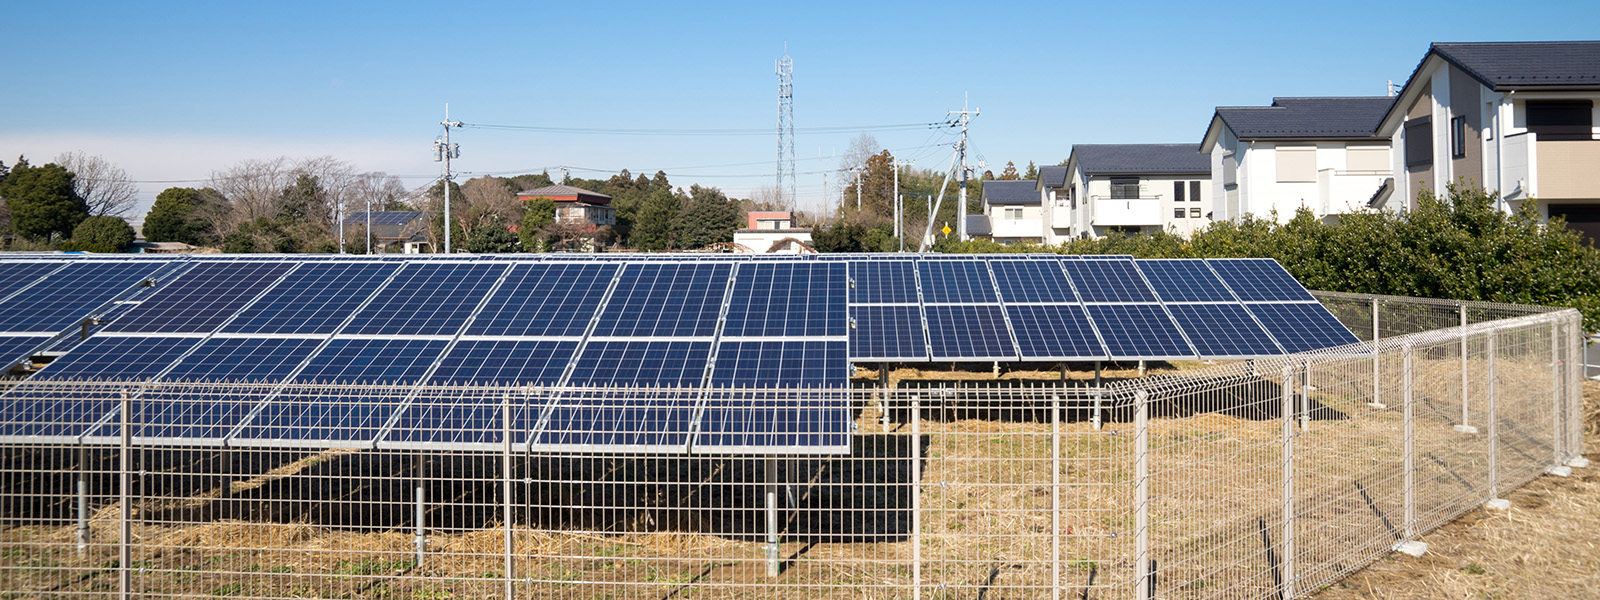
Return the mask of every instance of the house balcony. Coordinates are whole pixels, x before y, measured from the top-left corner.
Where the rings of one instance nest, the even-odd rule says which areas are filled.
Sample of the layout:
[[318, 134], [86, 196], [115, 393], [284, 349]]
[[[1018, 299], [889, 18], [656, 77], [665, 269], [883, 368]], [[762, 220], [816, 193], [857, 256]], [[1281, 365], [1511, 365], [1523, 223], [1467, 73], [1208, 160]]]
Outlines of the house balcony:
[[1159, 197], [1132, 199], [1114, 199], [1097, 196], [1091, 196], [1089, 200], [1093, 205], [1093, 218], [1092, 225], [1099, 227], [1120, 226], [1159, 226], [1164, 223], [1161, 213], [1161, 202]]
[[1048, 214], [1047, 219], [1051, 228], [1064, 229], [1069, 228], [1073, 225], [1074, 219], [1074, 210], [1071, 206], [1068, 200], [1063, 198], [1055, 201], [1047, 207]]
[[1018, 238], [1025, 239], [1042, 239], [1044, 235], [1044, 221], [1040, 219], [1016, 219], [994, 218], [991, 221], [991, 238], [997, 238], [1014, 239]]
[[1318, 171], [1318, 202], [1317, 207], [1319, 215], [1336, 215], [1357, 212], [1366, 207], [1373, 197], [1393, 175], [1392, 171], [1352, 171], [1332, 169], [1323, 169]]

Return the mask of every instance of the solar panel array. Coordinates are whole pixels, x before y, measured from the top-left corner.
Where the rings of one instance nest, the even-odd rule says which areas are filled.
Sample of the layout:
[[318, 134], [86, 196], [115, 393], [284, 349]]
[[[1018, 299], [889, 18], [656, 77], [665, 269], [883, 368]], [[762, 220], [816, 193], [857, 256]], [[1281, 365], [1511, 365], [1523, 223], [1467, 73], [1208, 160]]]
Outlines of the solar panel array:
[[[1356, 342], [1355, 338], [1276, 263], [1267, 259], [1137, 260], [1126, 257], [876, 255], [797, 257], [521, 256], [456, 258], [325, 258], [39, 259], [0, 262], [0, 350], [12, 364], [49, 344], [69, 349], [32, 380], [245, 381], [259, 386], [200, 398], [163, 396], [158, 385], [135, 407], [136, 437], [173, 443], [325, 447], [496, 447], [504, 409], [513, 411], [515, 445], [548, 450], [603, 447], [611, 451], [685, 452], [847, 451], [850, 420], [847, 392], [851, 362], [1160, 360], [1267, 356]], [[116, 397], [39, 395], [24, 385], [0, 398], [0, 440], [73, 440], [105, 443], [118, 437]], [[533, 393], [515, 402], [436, 393], [440, 388], [487, 385], [557, 387], [563, 394]], [[729, 401], [706, 390], [762, 387], [813, 390], [808, 396], [773, 405]], [[331, 402], [315, 385], [365, 383]], [[76, 347], [65, 341], [88, 318], [96, 333]]]

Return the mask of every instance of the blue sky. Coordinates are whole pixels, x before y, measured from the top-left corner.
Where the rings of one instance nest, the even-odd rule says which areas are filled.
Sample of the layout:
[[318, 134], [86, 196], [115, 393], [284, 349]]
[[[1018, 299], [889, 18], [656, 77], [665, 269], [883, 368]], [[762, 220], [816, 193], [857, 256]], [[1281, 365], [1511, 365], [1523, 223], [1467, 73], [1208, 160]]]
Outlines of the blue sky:
[[[796, 128], [940, 122], [966, 98], [983, 112], [972, 124], [971, 148], [997, 172], [1005, 162], [1053, 164], [1066, 158], [1073, 143], [1198, 142], [1215, 105], [1266, 105], [1273, 96], [1382, 95], [1388, 80], [1404, 81], [1432, 41], [1593, 39], [1600, 2], [1164, 3], [751, 3], [342, 3], [338, 2], [182, 3], [29, 3], [9, 7], [0, 46], [6, 82], [0, 89], [0, 161], [25, 153], [37, 164], [68, 150], [104, 155], [141, 181], [145, 203], [170, 184], [200, 179], [241, 159], [330, 155], [422, 185], [440, 173], [429, 152], [447, 101], [454, 120], [477, 124], [614, 129], [758, 129], [775, 127], [777, 106], [773, 63], [787, 46], [794, 63]], [[571, 166], [575, 176], [597, 177], [614, 168], [649, 173], [665, 168], [675, 184], [717, 185], [736, 197], [773, 182], [776, 136], [656, 136], [542, 133], [469, 128], [453, 132], [467, 176]], [[798, 185], [803, 206], [815, 206], [823, 193], [822, 171], [830, 171], [857, 132], [797, 135]], [[923, 167], [945, 169], [950, 155], [948, 130], [874, 131], [879, 143]]]

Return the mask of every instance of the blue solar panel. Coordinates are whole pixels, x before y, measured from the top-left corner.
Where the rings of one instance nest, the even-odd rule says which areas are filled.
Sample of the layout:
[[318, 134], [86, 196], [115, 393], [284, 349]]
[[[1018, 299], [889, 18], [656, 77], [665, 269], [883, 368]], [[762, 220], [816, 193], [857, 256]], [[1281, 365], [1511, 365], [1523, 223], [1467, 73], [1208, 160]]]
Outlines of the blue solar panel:
[[[75, 392], [31, 388], [25, 382], [0, 397], [0, 437], [74, 437], [88, 433], [97, 421], [111, 414], [120, 404], [122, 393], [111, 388], [90, 388]], [[157, 375], [181, 355], [199, 342], [199, 338], [141, 337], [110, 337], [96, 336], [85, 342], [79, 350], [58, 358], [28, 380], [41, 382], [95, 379], [119, 379], [129, 381], [142, 381]]]
[[605, 309], [594, 336], [656, 337], [713, 336], [732, 266], [731, 262], [705, 263], [678, 262], [647, 264], [633, 263], [627, 265]]
[[848, 263], [849, 273], [854, 285], [849, 292], [849, 302], [854, 303], [918, 303], [916, 274], [913, 261], [905, 260], [892, 261], [853, 261]]
[[1240, 299], [1245, 302], [1264, 301], [1315, 301], [1314, 297], [1273, 259], [1208, 259], [1207, 262]]
[[1130, 260], [1075, 260], [1062, 263], [1082, 299], [1086, 302], [1155, 302], [1156, 298]]
[[438, 340], [373, 339], [334, 339], [312, 359], [295, 379], [296, 383], [365, 383], [377, 386], [353, 395], [336, 396], [319, 393], [308, 393], [292, 387], [266, 404], [257, 415], [238, 430], [231, 439], [244, 445], [293, 443], [300, 446], [336, 447], [365, 445], [376, 438], [383, 426], [400, 406], [409, 389], [392, 387], [417, 384], [449, 342]]
[[924, 302], [934, 303], [990, 303], [998, 301], [986, 264], [978, 260], [921, 260], [918, 265]]
[[329, 263], [302, 264], [221, 330], [229, 333], [322, 334], [333, 333], [400, 265], [392, 263]]
[[1097, 338], [1083, 309], [1076, 305], [1008, 305], [1006, 309], [1024, 360], [1093, 360], [1107, 357], [1107, 353]]
[[846, 387], [850, 374], [845, 341], [808, 340], [804, 341], [723, 341], [718, 348], [716, 364], [712, 372], [711, 383], [712, 387], [802, 387], [807, 388]]
[[849, 331], [850, 357], [860, 360], [886, 359], [891, 360], [927, 359], [927, 348], [923, 332], [921, 310], [917, 305], [895, 305], [885, 306], [861, 305], [850, 307], [855, 326]]
[[788, 399], [736, 400], [714, 399], [707, 401], [694, 446], [694, 453], [841, 453], [850, 451], [851, 415], [848, 401], [841, 393], [838, 397], [812, 397]]
[[33, 350], [51, 339], [47, 336], [9, 336], [0, 338], [0, 367], [25, 358]]
[[1136, 261], [1136, 265], [1163, 301], [1168, 302], [1234, 302], [1234, 297], [1202, 259], [1152, 259]]
[[1128, 305], [1088, 305], [1090, 316], [1099, 331], [1111, 358], [1189, 358], [1197, 355], [1185, 341], [1176, 326], [1158, 304], [1132, 304]]
[[[370, 221], [372, 226], [385, 225], [402, 225], [410, 222], [420, 217], [423, 213], [419, 211], [372, 211]], [[368, 212], [357, 212], [347, 216], [344, 221], [346, 226], [364, 226], [368, 224]]]
[[536, 432], [533, 442], [535, 447], [592, 451], [599, 447], [617, 451], [648, 452], [681, 452], [686, 449], [697, 402], [694, 396], [642, 399], [622, 397], [598, 396], [594, 397], [564, 397], [557, 400], [544, 426]]
[[144, 380], [161, 372], [178, 357], [201, 342], [200, 338], [158, 337], [122, 337], [94, 336], [75, 351], [56, 359], [30, 378], [34, 380], [101, 379]]
[[476, 385], [488, 384], [511, 385], [553, 385], [559, 381], [567, 365], [572, 359], [578, 345], [577, 341], [503, 341], [462, 340], [443, 358], [439, 367], [429, 379], [429, 385]]
[[1287, 353], [1293, 353], [1356, 343], [1359, 339], [1319, 303], [1267, 303], [1247, 304], [1246, 308], [1255, 315]]
[[700, 386], [709, 357], [711, 341], [590, 341], [579, 358], [569, 381], [571, 385], [583, 386], [626, 385], [655, 386]]
[[1040, 259], [993, 260], [989, 262], [1002, 298], [1006, 303], [1035, 302], [1075, 302], [1077, 298], [1061, 269], [1060, 261], [1054, 258]]
[[0, 300], [24, 287], [32, 284], [42, 277], [66, 265], [63, 261], [52, 260], [37, 262], [8, 261], [0, 262]]
[[515, 266], [466, 331], [466, 335], [540, 336], [582, 336], [593, 317], [613, 277], [620, 266], [616, 264], [588, 263], [562, 264], [556, 262]]
[[512, 412], [511, 439], [514, 444], [523, 444], [549, 396], [517, 394], [509, 396], [463, 393], [459, 390], [440, 391], [424, 390], [398, 417], [393, 426], [378, 442], [378, 448], [413, 447], [449, 447], [456, 449], [475, 447], [482, 449], [496, 448], [503, 443], [502, 432], [504, 428], [502, 408], [508, 405]]
[[164, 287], [133, 310], [107, 327], [106, 331], [148, 333], [204, 333], [213, 331], [259, 293], [296, 265], [288, 262], [229, 261], [200, 263]]
[[845, 335], [848, 323], [846, 308], [846, 266], [838, 263], [810, 262], [754, 263], [742, 265], [736, 275], [723, 332], [725, 336], [807, 337]]
[[164, 265], [160, 262], [110, 261], [104, 262], [75, 263], [21, 292], [0, 306], [0, 331], [17, 332], [59, 332], [78, 324], [94, 310], [124, 293]]
[[1013, 358], [1018, 355], [1013, 344], [1000, 307], [996, 305], [930, 305], [925, 308], [934, 360], [983, 359]]
[[344, 383], [415, 384], [439, 357], [448, 342], [443, 340], [407, 339], [334, 339], [316, 355], [296, 377], [296, 382], [311, 383]]
[[162, 378], [167, 381], [188, 381], [271, 382], [282, 381], [319, 346], [322, 340], [297, 338], [211, 338], [202, 343]]
[[[244, 419], [271, 388], [262, 386], [240, 389], [235, 393], [215, 392], [200, 394], [164, 392], [159, 389], [142, 394], [133, 407], [134, 436], [146, 439], [220, 440]], [[204, 342], [161, 378], [166, 381], [278, 382], [283, 380], [317, 348], [321, 341], [313, 339], [214, 338]], [[114, 423], [96, 432], [97, 436], [110, 437], [120, 435], [120, 426]]]
[[1204, 304], [1170, 304], [1166, 306], [1201, 356], [1215, 357], [1275, 355], [1282, 353], [1272, 339], [1250, 316], [1239, 304], [1208, 305]]
[[454, 335], [510, 265], [502, 263], [441, 263], [411, 264], [394, 277], [375, 299], [355, 316], [342, 332], [348, 334], [391, 335]]

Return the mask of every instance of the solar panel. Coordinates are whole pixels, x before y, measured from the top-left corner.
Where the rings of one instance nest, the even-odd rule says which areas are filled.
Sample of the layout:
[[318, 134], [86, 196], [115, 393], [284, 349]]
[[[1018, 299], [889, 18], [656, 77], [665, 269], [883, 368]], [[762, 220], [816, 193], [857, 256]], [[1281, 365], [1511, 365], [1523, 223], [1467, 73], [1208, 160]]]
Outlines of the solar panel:
[[41, 278], [67, 265], [59, 260], [35, 262], [11, 261], [0, 262], [0, 300], [21, 289], [36, 282]]
[[1132, 260], [1079, 260], [1061, 262], [1084, 302], [1155, 302], [1156, 298], [1141, 277]]
[[850, 307], [854, 326], [849, 331], [849, 346], [851, 358], [859, 361], [890, 360], [918, 360], [927, 358], [927, 347], [923, 332], [921, 309], [918, 305], [861, 305]]
[[108, 261], [75, 263], [20, 292], [0, 305], [0, 332], [43, 332], [56, 333], [78, 324], [94, 310], [129, 290], [165, 264], [161, 262]]
[[989, 265], [993, 272], [1003, 301], [1007, 303], [1036, 302], [1056, 303], [1061, 302], [1077, 302], [1077, 297], [1073, 292], [1058, 260], [1051, 258], [1028, 260], [1002, 260], [990, 261]]
[[[158, 388], [144, 393], [133, 406], [134, 436], [141, 439], [206, 441], [219, 442], [246, 417], [271, 388], [267, 386], [252, 386], [238, 389], [238, 393], [213, 392], [198, 394], [175, 388], [164, 391]], [[203, 342], [161, 378], [165, 381], [212, 381], [274, 383], [282, 381], [320, 345], [321, 340], [298, 338], [213, 338]], [[120, 435], [120, 426], [113, 422], [95, 433], [108, 438]]]
[[1234, 296], [1203, 260], [1185, 259], [1152, 259], [1136, 261], [1136, 265], [1163, 302], [1234, 302]]
[[829, 395], [783, 399], [742, 400], [712, 399], [707, 402], [700, 421], [700, 429], [693, 445], [693, 453], [739, 454], [762, 453], [802, 454], [848, 453], [850, 449], [851, 420], [849, 404], [843, 392], [835, 396]]
[[734, 282], [722, 336], [806, 337], [845, 335], [848, 322], [846, 307], [847, 289], [846, 266], [838, 263], [803, 262], [753, 263], [740, 266]]
[[633, 263], [627, 264], [593, 335], [624, 337], [676, 337], [713, 335], [732, 268], [732, 263], [706, 263], [675, 262], [671, 263]]
[[291, 273], [222, 329], [223, 333], [330, 334], [381, 286], [401, 265], [390, 263], [353, 262], [348, 263], [329, 262], [303, 265]]
[[984, 360], [1014, 358], [1018, 355], [1012, 342], [1000, 305], [930, 305], [925, 307], [932, 350], [932, 359], [937, 360]]
[[334, 339], [310, 360], [294, 380], [303, 383], [345, 383], [412, 384], [417, 382], [440, 356], [449, 341], [434, 339]]
[[850, 374], [845, 341], [723, 341], [718, 348], [716, 364], [712, 372], [711, 383], [712, 387], [759, 387], [764, 388], [787, 387], [821, 388], [846, 387]]
[[200, 342], [199, 338], [149, 337], [112, 337], [96, 336], [87, 341], [79, 350], [60, 357], [24, 382], [0, 396], [0, 439], [51, 441], [74, 441], [79, 436], [90, 432], [98, 421], [111, 415], [119, 405], [124, 391], [132, 393], [138, 389], [118, 391], [108, 388], [89, 388], [74, 393], [31, 386], [31, 382], [107, 379], [127, 381], [143, 381], [160, 373], [179, 356]]
[[182, 354], [200, 343], [201, 337], [168, 337], [164, 336], [134, 337], [94, 336], [73, 352], [56, 359], [30, 378], [34, 380], [56, 380], [111, 379], [142, 381], [160, 373]]
[[1027, 305], [1008, 305], [1006, 309], [1014, 330], [1022, 360], [1099, 360], [1107, 357], [1107, 352], [1098, 339], [1082, 307], [1076, 305], [1056, 304], [1031, 304]]
[[412, 263], [396, 275], [371, 303], [355, 315], [341, 333], [369, 335], [455, 335], [510, 265], [503, 263]]
[[1358, 339], [1321, 304], [1314, 303], [1247, 303], [1246, 308], [1255, 316], [1283, 348], [1285, 352], [1292, 353], [1357, 343]]
[[348, 391], [340, 395], [317, 389], [292, 387], [265, 404], [256, 415], [231, 435], [230, 443], [245, 445], [291, 445], [309, 447], [362, 447], [371, 443], [402, 404], [405, 398], [438, 358], [448, 344], [444, 339], [334, 339], [311, 359], [295, 379], [295, 384], [342, 383], [366, 383], [371, 385], [359, 391]]
[[579, 343], [573, 341], [486, 340], [461, 340], [447, 353], [429, 380], [429, 385], [554, 385], [559, 381], [567, 365], [571, 361]]
[[849, 302], [854, 303], [918, 303], [915, 262], [907, 260], [884, 261], [854, 261], [847, 263], [853, 284], [849, 291]]
[[1103, 339], [1109, 355], [1115, 359], [1151, 359], [1194, 358], [1196, 354], [1185, 341], [1176, 326], [1158, 304], [1090, 304], [1087, 308]]
[[[370, 223], [374, 226], [383, 225], [401, 225], [411, 222], [423, 214], [418, 211], [372, 211]], [[347, 226], [352, 225], [366, 225], [368, 221], [368, 213], [358, 212], [346, 216], [344, 222]]]
[[551, 408], [543, 426], [536, 429], [532, 441], [533, 447], [549, 451], [592, 451], [599, 447], [618, 452], [682, 452], [687, 449], [698, 396], [686, 394], [636, 398], [606, 393], [591, 395], [559, 398]]
[[986, 303], [999, 302], [985, 262], [977, 260], [924, 260], [918, 262], [923, 300], [930, 303]]
[[0, 362], [5, 366], [26, 358], [33, 350], [51, 339], [47, 336], [2, 336], [0, 340]]
[[107, 332], [149, 333], [197, 333], [212, 332], [259, 293], [297, 265], [286, 262], [239, 261], [202, 262], [159, 289], [156, 294], [106, 328]]
[[1315, 301], [1314, 297], [1280, 265], [1272, 259], [1257, 258], [1253, 259], [1207, 259], [1206, 261], [1241, 300], [1246, 302], [1265, 301]]
[[464, 335], [527, 336], [582, 336], [593, 317], [619, 265], [599, 263], [547, 264], [516, 264], [467, 329]]
[[1235, 357], [1277, 355], [1281, 353], [1277, 345], [1262, 327], [1255, 322], [1242, 306], [1235, 304], [1168, 304], [1167, 308], [1202, 357]]
[[671, 386], [688, 387], [701, 385], [711, 348], [711, 341], [590, 341], [583, 350], [569, 379], [570, 385], [585, 386], [626, 385], [645, 386]]

